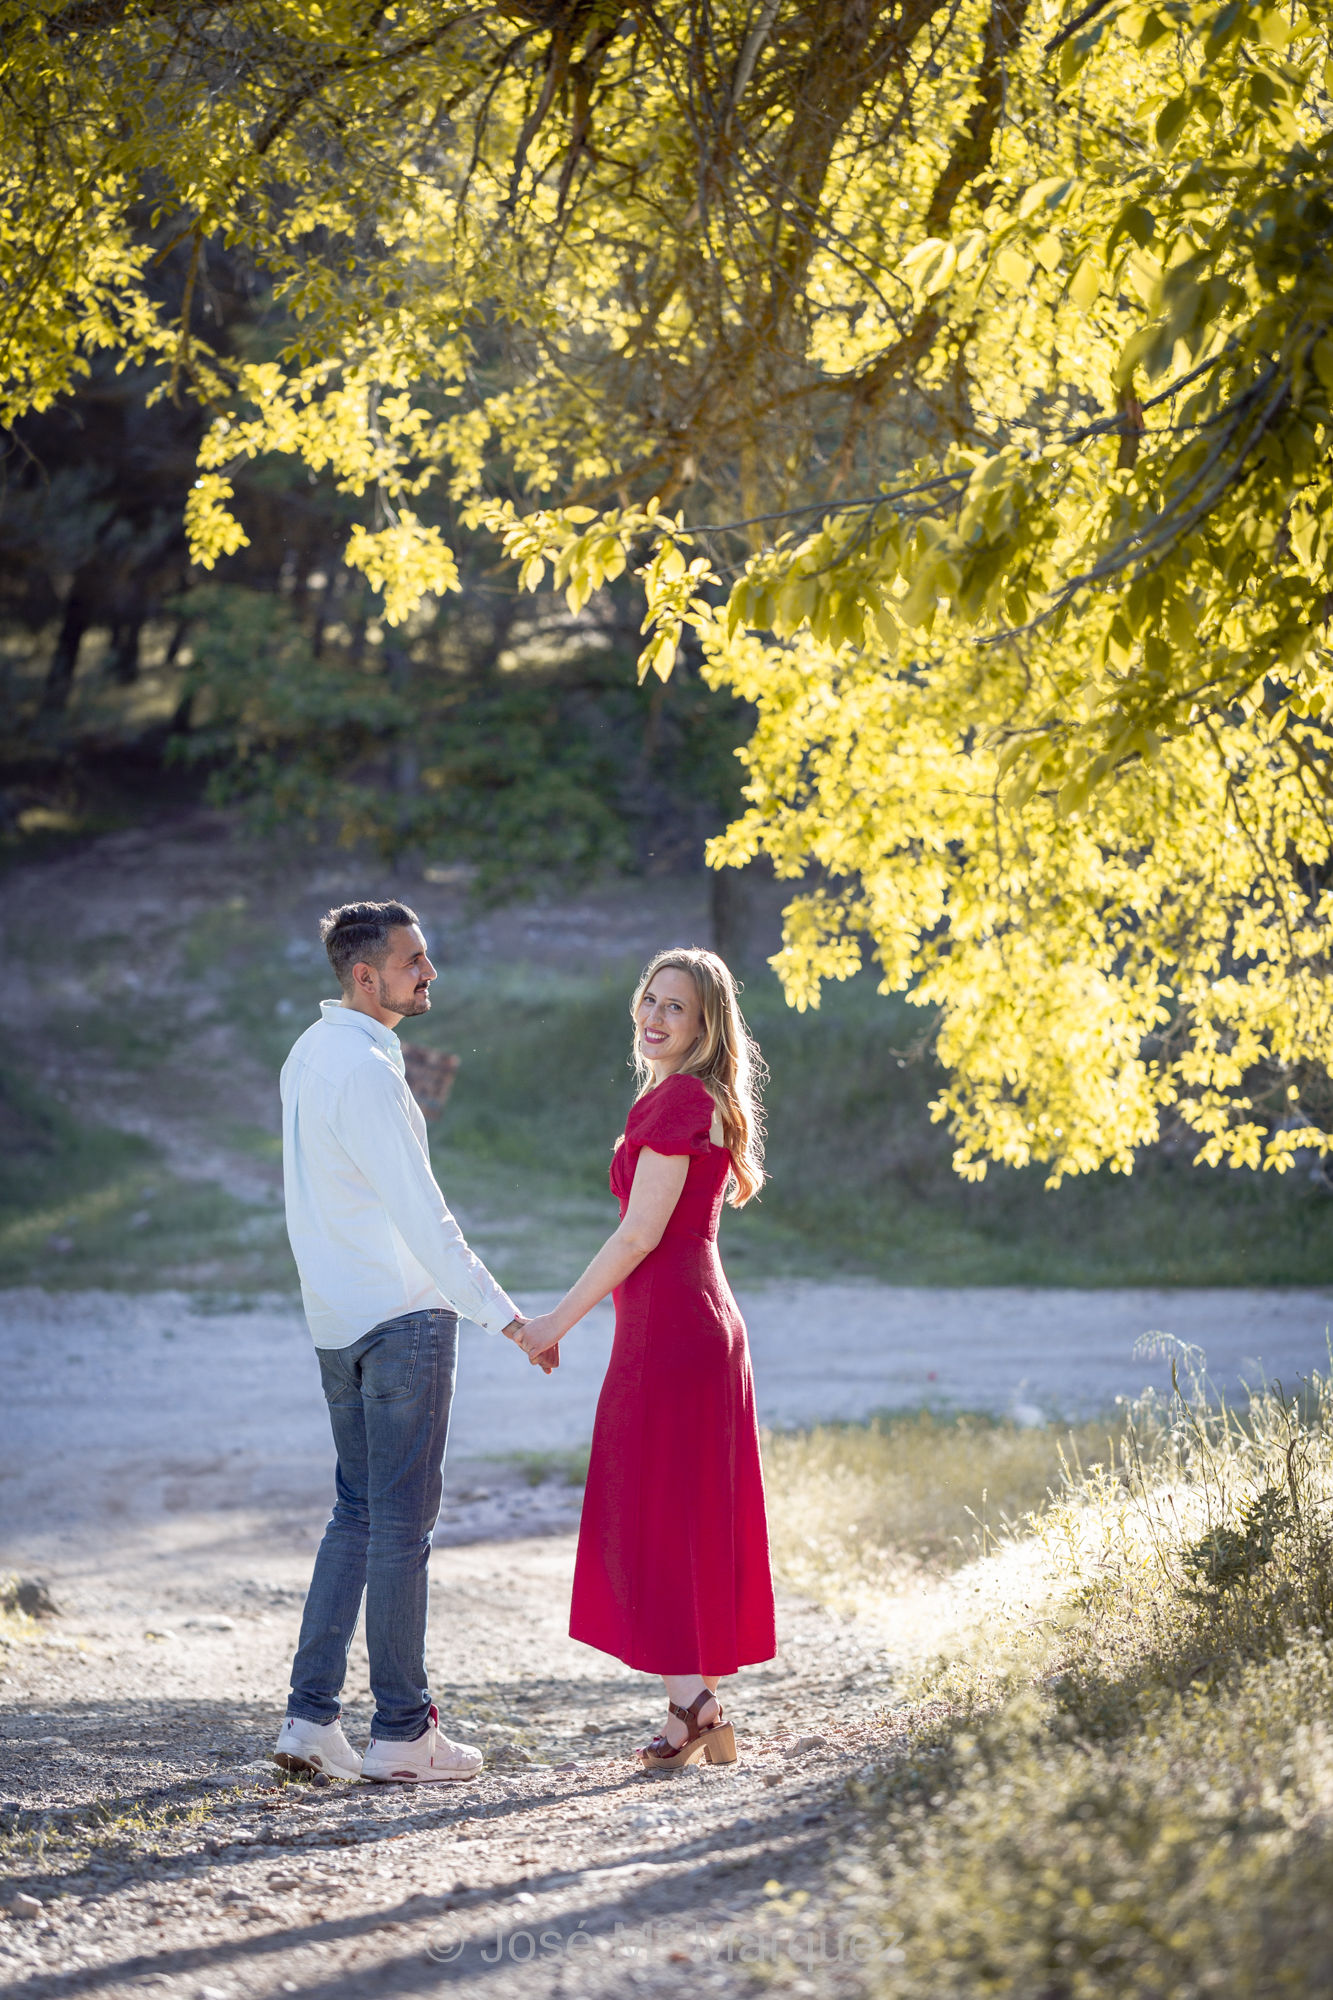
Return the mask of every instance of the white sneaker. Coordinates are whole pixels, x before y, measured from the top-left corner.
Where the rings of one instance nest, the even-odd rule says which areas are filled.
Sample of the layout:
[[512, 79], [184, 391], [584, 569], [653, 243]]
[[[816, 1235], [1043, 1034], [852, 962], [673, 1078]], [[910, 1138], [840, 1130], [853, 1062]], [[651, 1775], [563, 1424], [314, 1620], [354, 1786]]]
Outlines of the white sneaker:
[[385, 1781], [433, 1783], [468, 1780], [476, 1776], [483, 1765], [482, 1752], [474, 1747], [452, 1741], [438, 1728], [438, 1710], [432, 1705], [427, 1728], [420, 1738], [406, 1742], [370, 1738], [361, 1768], [363, 1778]]
[[302, 1718], [289, 1716], [284, 1722], [274, 1752], [274, 1762], [289, 1772], [323, 1773], [331, 1777], [354, 1780], [362, 1776], [362, 1759], [346, 1739], [339, 1719], [323, 1725]]

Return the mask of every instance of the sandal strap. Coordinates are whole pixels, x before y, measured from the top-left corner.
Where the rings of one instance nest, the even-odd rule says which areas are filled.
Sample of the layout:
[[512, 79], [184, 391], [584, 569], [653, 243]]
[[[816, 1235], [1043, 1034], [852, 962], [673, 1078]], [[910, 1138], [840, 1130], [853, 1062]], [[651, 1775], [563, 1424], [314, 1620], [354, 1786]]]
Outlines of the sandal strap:
[[[689, 1732], [685, 1741], [690, 1742], [717, 1724], [701, 1727], [698, 1719], [703, 1707], [712, 1701], [717, 1701], [717, 1696], [705, 1687], [686, 1708], [669, 1700], [668, 1707], [671, 1713], [686, 1723]], [[722, 1705], [718, 1701], [718, 1722], [722, 1719]]]

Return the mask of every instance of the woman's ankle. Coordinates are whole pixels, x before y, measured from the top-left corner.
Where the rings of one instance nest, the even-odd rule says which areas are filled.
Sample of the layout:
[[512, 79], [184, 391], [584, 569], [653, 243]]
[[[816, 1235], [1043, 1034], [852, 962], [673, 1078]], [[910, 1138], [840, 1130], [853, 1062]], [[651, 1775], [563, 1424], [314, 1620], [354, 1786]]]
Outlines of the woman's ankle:
[[[689, 1708], [694, 1714], [694, 1729], [711, 1727], [720, 1718], [721, 1712], [718, 1695], [702, 1684], [688, 1701], [676, 1702], [678, 1708]], [[690, 1723], [668, 1707], [667, 1739], [677, 1747], [688, 1739], [691, 1733]]]

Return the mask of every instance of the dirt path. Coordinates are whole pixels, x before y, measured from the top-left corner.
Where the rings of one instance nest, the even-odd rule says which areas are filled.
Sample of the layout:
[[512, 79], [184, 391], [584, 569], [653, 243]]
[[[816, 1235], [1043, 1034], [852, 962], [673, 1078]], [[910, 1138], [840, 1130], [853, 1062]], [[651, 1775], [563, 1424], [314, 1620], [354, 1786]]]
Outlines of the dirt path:
[[[476, 1784], [431, 1795], [396, 1787], [287, 1785], [269, 1763], [310, 1562], [326, 1510], [330, 1460], [308, 1347], [288, 1308], [210, 1318], [178, 1298], [11, 1294], [0, 1332], [11, 1399], [0, 1513], [0, 1567], [44, 1574], [61, 1615], [11, 1632], [0, 1654], [0, 1831], [10, 1895], [0, 1914], [0, 1997], [168, 1993], [190, 2000], [297, 1993], [358, 1996], [436, 1991], [533, 1996], [750, 1991], [757, 1978], [797, 1993], [853, 1991], [873, 1939], [862, 1923], [858, 1774], [889, 1749], [906, 1664], [948, 1647], [987, 1590], [1000, 1629], [1030, 1618], [1044, 1588], [1039, 1576], [992, 1562], [884, 1602], [874, 1622], [841, 1619], [800, 1599], [781, 1603], [779, 1660], [741, 1676], [727, 1696], [741, 1730], [742, 1763], [669, 1780], [642, 1777], [628, 1754], [658, 1723], [659, 1696], [650, 1681], [569, 1640], [565, 1630], [578, 1495], [554, 1462], [451, 1457], [436, 1552], [430, 1665], [446, 1728], [483, 1744], [488, 1767]], [[356, 1645], [349, 1684], [349, 1731], [363, 1741], [369, 1719], [364, 1649]], [[474, 1335], [469, 1364], [499, 1351]]]
[[[975, 1617], [978, 1589], [999, 1593], [999, 1626], [1030, 1618], [1044, 1585], [993, 1563], [885, 1601], [872, 1625], [784, 1599], [779, 1660], [741, 1676], [727, 1698], [741, 1727], [742, 1763], [670, 1780], [641, 1777], [628, 1754], [658, 1723], [659, 1696], [650, 1681], [568, 1640], [566, 1619], [579, 1491], [565, 1480], [559, 1449], [586, 1438], [607, 1329], [593, 1329], [552, 1383], [524, 1368], [513, 1350], [468, 1329], [437, 1547], [430, 1665], [446, 1728], [483, 1744], [488, 1768], [476, 1784], [435, 1795], [395, 1787], [287, 1785], [269, 1763], [311, 1559], [327, 1508], [331, 1456], [308, 1337], [289, 1302], [211, 1314], [182, 1295], [24, 1293], [0, 1297], [0, 1358], [8, 1393], [0, 1458], [0, 1568], [44, 1575], [62, 1615], [12, 1633], [0, 1656], [0, 1834], [12, 1896], [0, 1915], [0, 1996], [177, 1994], [188, 2000], [293, 1993], [370, 1996], [451, 1988], [480, 1995], [748, 1992], [758, 1978], [794, 1992], [852, 1991], [872, 1939], [861, 1923], [857, 1774], [889, 1748], [905, 1667]], [[1144, 1373], [1127, 1355], [1133, 1333], [1151, 1325], [1151, 1294], [895, 1294], [887, 1288], [802, 1286], [748, 1298], [762, 1399], [770, 1414], [818, 1413], [859, 1379], [861, 1397], [916, 1401], [927, 1357], [941, 1393], [1004, 1401], [1039, 1360], [1073, 1394], [1103, 1363]], [[1308, 1366], [1322, 1354], [1325, 1295], [1174, 1295], [1174, 1331], [1229, 1327], [1234, 1351]], [[369, 1720], [364, 1650], [357, 1643], [349, 1685], [349, 1730], [363, 1741]]]
[[[829, 1864], [854, 1843], [859, 1815], [847, 1784], [883, 1737], [874, 1720], [893, 1694], [894, 1666], [881, 1633], [838, 1622], [800, 1601], [782, 1605], [782, 1659], [741, 1677], [734, 1699], [743, 1734], [743, 1762], [670, 1780], [641, 1777], [627, 1754], [657, 1721], [652, 1683], [568, 1640], [564, 1629], [574, 1541], [568, 1532], [498, 1542], [457, 1540], [435, 1552], [431, 1667], [446, 1726], [484, 1744], [488, 1769], [476, 1784], [426, 1794], [397, 1786], [285, 1784], [267, 1763], [319, 1520], [302, 1514], [178, 1513], [85, 1535], [82, 1546], [45, 1566], [61, 1615], [9, 1649], [3, 1672], [3, 1814], [12, 1890], [39, 1903], [37, 1915], [12, 1902], [0, 1927], [0, 1994], [378, 1994], [436, 1990], [538, 1995], [745, 1989], [758, 1953], [795, 1977], [816, 1933], [841, 1921]], [[352, 1658], [349, 1728], [354, 1738], [368, 1725], [364, 1652]]]
[[[6, 1400], [0, 1416], [0, 1561], [31, 1565], [80, 1522], [241, 1507], [319, 1510], [328, 1489], [330, 1448], [314, 1353], [298, 1307], [286, 1298], [215, 1312], [184, 1293], [57, 1293], [0, 1291], [0, 1353]], [[1169, 1362], [1134, 1358], [1135, 1338], [1156, 1329], [1199, 1343], [1220, 1386], [1275, 1376], [1291, 1386], [1314, 1366], [1326, 1367], [1333, 1295], [1323, 1292], [1079, 1292], [992, 1288], [952, 1291], [804, 1282], [739, 1292], [751, 1334], [761, 1421], [777, 1427], [931, 1403], [1029, 1416], [1097, 1412], [1150, 1381], [1169, 1389]], [[549, 1379], [525, 1364], [512, 1346], [465, 1326], [451, 1429], [450, 1462], [516, 1453], [560, 1453], [586, 1444], [610, 1344], [611, 1310], [603, 1306], [565, 1341], [560, 1372]], [[509, 1488], [473, 1530], [491, 1535], [554, 1526], [536, 1492]], [[528, 1310], [547, 1302], [538, 1294], [519, 1294]]]
[[[455, 1989], [480, 1995], [748, 1992], [757, 1978], [802, 1992], [850, 1990], [871, 1940], [859, 1918], [861, 1815], [855, 1779], [890, 1743], [904, 1663], [947, 1643], [979, 1587], [966, 1573], [886, 1603], [874, 1623], [842, 1619], [800, 1599], [780, 1603], [781, 1656], [725, 1691], [742, 1739], [740, 1765], [662, 1780], [641, 1776], [629, 1753], [659, 1723], [660, 1694], [649, 1679], [570, 1641], [565, 1632], [578, 1494], [552, 1465], [451, 1456], [436, 1551], [429, 1663], [446, 1727], [483, 1745], [488, 1766], [476, 1784], [432, 1794], [392, 1786], [287, 1784], [269, 1763], [313, 1551], [326, 1513], [330, 1455], [308, 1349], [287, 1308], [211, 1319], [177, 1298], [11, 1294], [0, 1336], [11, 1399], [0, 1498], [0, 1567], [43, 1574], [61, 1615], [10, 1631], [0, 1654], [0, 1832], [9, 1900], [0, 1900], [0, 1996], [174, 1994], [189, 2000], [289, 1993], [360, 1996]], [[349, 1675], [349, 1733], [363, 1741], [369, 1721], [365, 1653], [358, 1641]], [[1039, 1586], [1019, 1574], [1004, 1582], [1018, 1617]]]

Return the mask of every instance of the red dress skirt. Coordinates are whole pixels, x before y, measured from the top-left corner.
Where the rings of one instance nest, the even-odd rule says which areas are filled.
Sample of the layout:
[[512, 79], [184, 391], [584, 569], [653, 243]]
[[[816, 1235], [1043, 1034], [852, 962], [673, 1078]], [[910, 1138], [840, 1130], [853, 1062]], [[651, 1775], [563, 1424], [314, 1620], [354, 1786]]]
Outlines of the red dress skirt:
[[624, 1216], [640, 1150], [690, 1156], [685, 1184], [660, 1242], [614, 1293], [617, 1330], [598, 1405], [579, 1535], [571, 1608], [570, 1635], [639, 1669], [661, 1674], [722, 1676], [776, 1653], [773, 1592], [754, 1392], [745, 1327], [719, 1261], [716, 1238], [730, 1156], [708, 1138], [715, 1102], [697, 1077], [671, 1075], [635, 1101], [609, 1177]]

